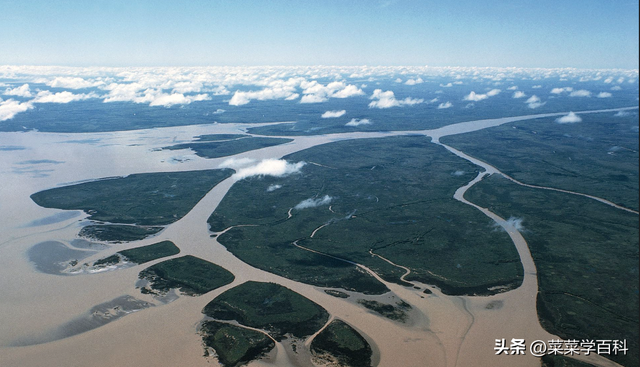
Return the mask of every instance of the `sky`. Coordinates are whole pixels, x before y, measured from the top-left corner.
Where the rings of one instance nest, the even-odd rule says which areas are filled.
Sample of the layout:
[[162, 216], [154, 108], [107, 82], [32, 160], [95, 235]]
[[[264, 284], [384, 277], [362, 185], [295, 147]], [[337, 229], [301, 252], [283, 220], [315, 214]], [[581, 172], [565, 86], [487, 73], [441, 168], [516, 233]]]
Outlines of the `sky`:
[[356, 65], [383, 65], [511, 67], [638, 69], [638, 0], [550, 0], [484, 1], [470, 0], [448, 1], [414, 0], [318, 0], [314, 1], [274, 0], [265, 1], [231, 0], [181, 1], [152, 0], [91, 0], [0, 0], [0, 65], [127, 66]]

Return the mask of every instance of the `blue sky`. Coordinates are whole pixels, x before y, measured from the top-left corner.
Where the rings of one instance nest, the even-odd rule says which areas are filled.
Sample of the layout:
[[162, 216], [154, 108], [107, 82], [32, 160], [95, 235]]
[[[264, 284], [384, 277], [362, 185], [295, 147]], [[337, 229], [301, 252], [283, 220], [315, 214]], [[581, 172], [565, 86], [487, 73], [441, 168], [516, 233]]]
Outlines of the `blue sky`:
[[394, 0], [382, 1], [342, 0], [295, 1], [283, 0], [258, 1], [234, 0], [184, 1], [110, 1], [0, 0], [0, 64], [29, 65], [110, 66], [323, 65], [400, 65], [611, 68], [638, 69], [638, 1], [609, 0], [467, 1]]

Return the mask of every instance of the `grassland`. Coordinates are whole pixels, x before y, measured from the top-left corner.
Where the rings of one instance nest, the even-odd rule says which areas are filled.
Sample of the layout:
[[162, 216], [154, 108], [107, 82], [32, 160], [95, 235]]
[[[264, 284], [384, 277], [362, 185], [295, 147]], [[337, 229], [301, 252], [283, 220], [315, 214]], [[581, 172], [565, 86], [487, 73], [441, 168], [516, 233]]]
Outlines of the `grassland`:
[[137, 264], [141, 264], [164, 257], [175, 255], [179, 253], [180, 249], [171, 241], [164, 241], [153, 244], [121, 251], [109, 257], [94, 262], [94, 265], [114, 265], [124, 260]]
[[[489, 294], [492, 286], [514, 287], [521, 283], [522, 269], [515, 248], [506, 234], [494, 229], [490, 220], [476, 210], [453, 199], [455, 190], [475, 177], [478, 168], [431, 143], [428, 138], [413, 136], [338, 142], [315, 147], [284, 157], [290, 162], [307, 161], [301, 173], [284, 177], [269, 177], [241, 180], [233, 186], [208, 221], [213, 231], [219, 231], [233, 225], [250, 224], [256, 226], [236, 227], [219, 236], [218, 240], [239, 258], [253, 266], [306, 283], [369, 293], [382, 293], [387, 289], [373, 278], [350, 264], [293, 246], [295, 240], [299, 245], [333, 256], [366, 265], [387, 280], [402, 283], [400, 277], [405, 271], [371, 255], [370, 251], [411, 269], [410, 279], [438, 285], [448, 294]], [[298, 204], [309, 199], [319, 201], [328, 196], [330, 201], [315, 207], [295, 209]], [[265, 189], [274, 184], [282, 185], [280, 189], [271, 192]], [[311, 237], [315, 229], [324, 226]], [[288, 219], [289, 209], [293, 217]]]
[[148, 293], [162, 294], [167, 292], [171, 289], [179, 289], [182, 293], [194, 296], [200, 295], [230, 283], [235, 279], [234, 275], [220, 266], [190, 255], [187, 255], [158, 263], [140, 272], [139, 278], [148, 280], [151, 286], [142, 289], [143, 292]]
[[225, 292], [206, 305], [203, 311], [207, 316], [220, 320], [235, 320], [243, 325], [267, 331], [275, 340], [282, 340], [287, 333], [299, 338], [311, 335], [320, 329], [328, 320], [329, 315], [322, 307], [302, 296], [278, 284], [257, 282], [250, 281], [242, 284]]
[[639, 190], [638, 169], [639, 149], [637, 113], [624, 116], [616, 116], [612, 113], [606, 113], [582, 115], [582, 122], [567, 124], [558, 124], [553, 118], [524, 121], [466, 134], [443, 137], [442, 142], [493, 165], [509, 176], [528, 184], [553, 187], [598, 196], [632, 209], [638, 210]]
[[[372, 349], [366, 340], [355, 330], [347, 324], [340, 320], [335, 319], [327, 327], [314, 338], [311, 344], [311, 349], [314, 354], [321, 359], [327, 359], [333, 361], [337, 361], [337, 366], [366, 367], [371, 366]], [[328, 359], [326, 354], [330, 356]]]
[[626, 366], [638, 366], [638, 324], [639, 295], [638, 283], [639, 269], [638, 216], [582, 197], [519, 186], [499, 176], [491, 176], [467, 191], [467, 199], [506, 218], [513, 217], [521, 218], [524, 227], [523, 236], [527, 241], [537, 267], [539, 283], [539, 292], [537, 300], [538, 314], [543, 328], [566, 339], [627, 339], [630, 355], [611, 358]]
[[[258, 358], [267, 352], [274, 348], [275, 344], [272, 339], [260, 332], [229, 324], [212, 321], [207, 321], [202, 324], [200, 331], [205, 348], [214, 348], [219, 362], [225, 367], [237, 367]], [[209, 355], [207, 350], [204, 355]]]
[[287, 143], [293, 139], [257, 137], [245, 136], [229, 140], [222, 140], [216, 141], [210, 139], [215, 139], [215, 135], [206, 135], [202, 140], [189, 143], [179, 144], [163, 148], [172, 150], [187, 149], [191, 149], [199, 156], [206, 158], [218, 158], [238, 154], [244, 152], [282, 144]]

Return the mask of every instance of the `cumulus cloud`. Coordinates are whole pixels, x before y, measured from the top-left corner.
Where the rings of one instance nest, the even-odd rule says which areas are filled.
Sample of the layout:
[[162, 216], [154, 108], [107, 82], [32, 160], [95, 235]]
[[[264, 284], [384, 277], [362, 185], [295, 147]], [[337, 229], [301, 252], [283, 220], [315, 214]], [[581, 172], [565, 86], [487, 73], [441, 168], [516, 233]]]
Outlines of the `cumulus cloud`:
[[581, 89], [583, 90], [578, 90], [574, 91], [569, 94], [570, 97], [589, 97], [591, 96], [591, 92], [587, 90]]
[[541, 102], [541, 99], [535, 95], [533, 95], [524, 102], [527, 103], [529, 108], [534, 109], [542, 106], [547, 102]]
[[181, 93], [165, 94], [167, 93], [161, 93], [156, 95], [154, 99], [150, 102], [149, 106], [161, 106], [168, 107], [179, 104], [183, 105], [186, 104], [190, 104], [191, 102], [198, 101], [208, 100], [211, 98], [206, 94], [200, 94], [192, 96], [186, 96]]
[[612, 83], [614, 78], [613, 77], [609, 77], [605, 79], [604, 82], [604, 83], [608, 84]]
[[22, 86], [13, 88], [7, 88], [4, 93], [4, 95], [10, 95], [28, 98], [32, 97], [32, 95], [28, 84], [23, 84]]
[[271, 184], [273, 185], [269, 185], [266, 190], [268, 192], [272, 192], [281, 188], [282, 188], [282, 185], [276, 184]]
[[238, 106], [248, 104], [252, 100], [258, 100], [262, 101], [266, 100], [283, 99], [293, 96], [295, 89], [290, 87], [277, 87], [273, 88], [266, 88], [259, 91], [236, 91], [228, 103], [229, 105]]
[[254, 163], [255, 161], [254, 159], [248, 158], [229, 158], [223, 162], [217, 167], [220, 168], [229, 168], [236, 169], [240, 168], [245, 167]]
[[314, 199], [315, 198], [310, 198], [302, 201], [295, 206], [294, 209], [299, 210], [301, 210], [307, 208], [311, 208], [329, 204], [333, 199], [331, 196], [327, 195], [323, 196], [325, 197]]
[[450, 82], [446, 84], [440, 84], [440, 87], [449, 88], [447, 87], [451, 87], [454, 85]]
[[237, 169], [237, 173], [232, 176], [236, 181], [255, 176], [271, 176], [280, 177], [296, 173], [297, 174], [306, 163], [304, 162], [290, 163], [285, 160], [273, 159], [265, 159], [256, 164]]
[[597, 96], [597, 98], [608, 98], [612, 97], [612, 94], [608, 92], [600, 92]]
[[386, 91], [384, 92], [380, 89], [375, 89], [370, 99], [374, 100], [369, 104], [369, 108], [377, 108], [381, 109], [393, 107], [399, 107], [407, 105], [413, 105], [423, 103], [425, 99], [414, 99], [408, 97], [402, 100], [398, 100], [396, 99], [393, 91]]
[[480, 101], [488, 98], [488, 95], [486, 94], [477, 94], [473, 91], [471, 91], [468, 95], [464, 97], [464, 100], [473, 101]]
[[513, 94], [512, 98], [515, 98], [516, 99], [525, 97], [527, 95], [523, 92], [521, 91], [517, 91]]
[[614, 113], [614, 117], [622, 117], [629, 116], [630, 114], [629, 112], [625, 111], [618, 111], [615, 115]]
[[523, 219], [515, 217], [511, 217], [505, 222], [509, 225], [513, 227], [517, 230], [519, 231], [523, 231], [525, 229], [523, 225], [522, 226], [523, 220]]
[[303, 96], [301, 99], [300, 103], [318, 103], [327, 101], [330, 98], [347, 98], [359, 95], [364, 95], [364, 92], [356, 86], [351, 84], [346, 84], [341, 81], [332, 82], [326, 85], [326, 86], [316, 81], [303, 81], [299, 84], [303, 90]]
[[419, 76], [418, 78], [414, 79], [409, 79], [404, 83], [407, 85], [413, 85], [420, 84], [424, 82]]
[[445, 109], [450, 108], [454, 105], [450, 102], [448, 101], [444, 103], [440, 103], [438, 107], [436, 108], [441, 109]]
[[367, 125], [373, 123], [368, 119], [360, 119], [352, 118], [349, 122], [344, 125], [353, 127], [361, 125]]
[[508, 87], [507, 90], [516, 90], [519, 88], [516, 86], [510, 86], [512, 87]]
[[310, 94], [306, 95], [303, 95], [303, 96], [300, 101], [300, 103], [320, 103], [325, 102], [329, 99], [327, 97], [315, 94]]
[[45, 83], [47, 85], [54, 88], [59, 88], [78, 89], [89, 88], [99, 86], [105, 83], [102, 81], [89, 81], [79, 77], [57, 77], [52, 80]]
[[578, 123], [582, 121], [582, 119], [577, 115], [574, 112], [570, 112], [569, 114], [556, 119], [556, 122], [561, 124], [572, 123]]
[[571, 87], [556, 87], [558, 88], [553, 88], [550, 93], [555, 94], [560, 94], [566, 92], [572, 92], [573, 90], [573, 88]]
[[46, 90], [38, 92], [38, 93], [32, 102], [35, 103], [61, 103], [65, 104], [74, 101], [78, 101], [92, 98], [96, 98], [100, 97], [95, 93], [83, 94], [76, 94], [66, 91], [55, 93]]
[[499, 89], [493, 89], [488, 92], [487, 91], [487, 96], [490, 97], [494, 96], [500, 93], [502, 91]]
[[31, 102], [21, 102], [11, 99], [4, 101], [0, 100], [0, 121], [4, 121], [13, 118], [17, 114], [28, 110], [34, 108]]
[[617, 91], [621, 90], [623, 89], [619, 86], [615, 86], [610, 88], [612, 89], [610, 90]]
[[324, 112], [321, 116], [323, 118], [337, 118], [343, 116], [346, 112], [346, 110], [340, 110], [338, 111], [328, 111]]

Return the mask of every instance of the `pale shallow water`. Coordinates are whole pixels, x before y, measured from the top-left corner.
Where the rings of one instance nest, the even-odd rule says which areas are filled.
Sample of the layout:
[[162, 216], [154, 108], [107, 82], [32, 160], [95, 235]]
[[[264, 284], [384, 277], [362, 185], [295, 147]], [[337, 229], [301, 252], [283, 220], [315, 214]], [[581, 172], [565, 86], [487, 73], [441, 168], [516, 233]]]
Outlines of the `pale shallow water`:
[[[227, 158], [203, 159], [187, 151], [165, 151], [157, 149], [202, 134], [240, 132], [247, 124], [218, 124], [94, 134], [0, 133], [0, 146], [19, 146], [25, 149], [1, 151], [0, 168], [4, 183], [0, 188], [0, 208], [12, 214], [0, 222], [0, 290], [0, 358], [5, 366], [111, 365], [126, 366], [210, 366], [203, 353], [197, 326], [203, 319], [201, 311], [206, 304], [221, 293], [248, 280], [275, 282], [287, 287], [323, 306], [334, 317], [349, 323], [371, 342], [380, 366], [539, 366], [539, 359], [528, 356], [495, 356], [493, 348], [495, 338], [517, 338], [549, 340], [554, 337], [540, 328], [535, 308], [537, 285], [535, 267], [522, 236], [505, 221], [482, 208], [478, 208], [506, 229], [516, 245], [525, 269], [525, 280], [519, 289], [488, 297], [448, 297], [431, 286], [432, 294], [421, 293], [428, 285], [415, 283], [420, 289], [384, 282], [392, 292], [380, 298], [395, 296], [413, 306], [408, 324], [401, 324], [372, 313], [348, 299], [341, 299], [328, 295], [320, 288], [292, 281], [249, 266], [235, 257], [210, 236], [206, 220], [233, 184], [233, 178], [225, 180], [213, 189], [182, 219], [170, 225], [157, 236], [132, 243], [112, 246], [98, 253], [91, 253], [82, 261], [91, 261], [130, 248], [170, 239], [181, 248], [180, 256], [193, 255], [223, 266], [237, 277], [233, 283], [199, 297], [182, 296], [166, 304], [136, 289], [137, 275], [142, 269], [166, 259], [159, 259], [142, 265], [91, 274], [63, 277], [38, 271], [29, 260], [29, 250], [34, 244], [46, 242], [69, 243], [74, 240], [86, 215], [67, 216], [64, 211], [39, 207], [28, 198], [32, 193], [55, 186], [107, 177], [146, 172], [175, 171], [217, 168]], [[338, 134], [295, 138], [291, 143], [239, 154], [233, 157], [254, 159], [277, 158], [316, 145], [339, 140], [417, 134], [432, 136], [436, 142], [439, 137], [540, 116], [533, 116], [464, 123], [431, 131]], [[89, 315], [129, 296], [149, 305], [121, 315], [101, 324]], [[277, 350], [266, 359], [251, 365], [305, 365], [283, 344], [278, 344]], [[16, 169], [20, 162], [45, 159], [63, 163], [41, 164], [32, 170]], [[31, 340], [41, 344], [19, 347], [11, 346]]]

